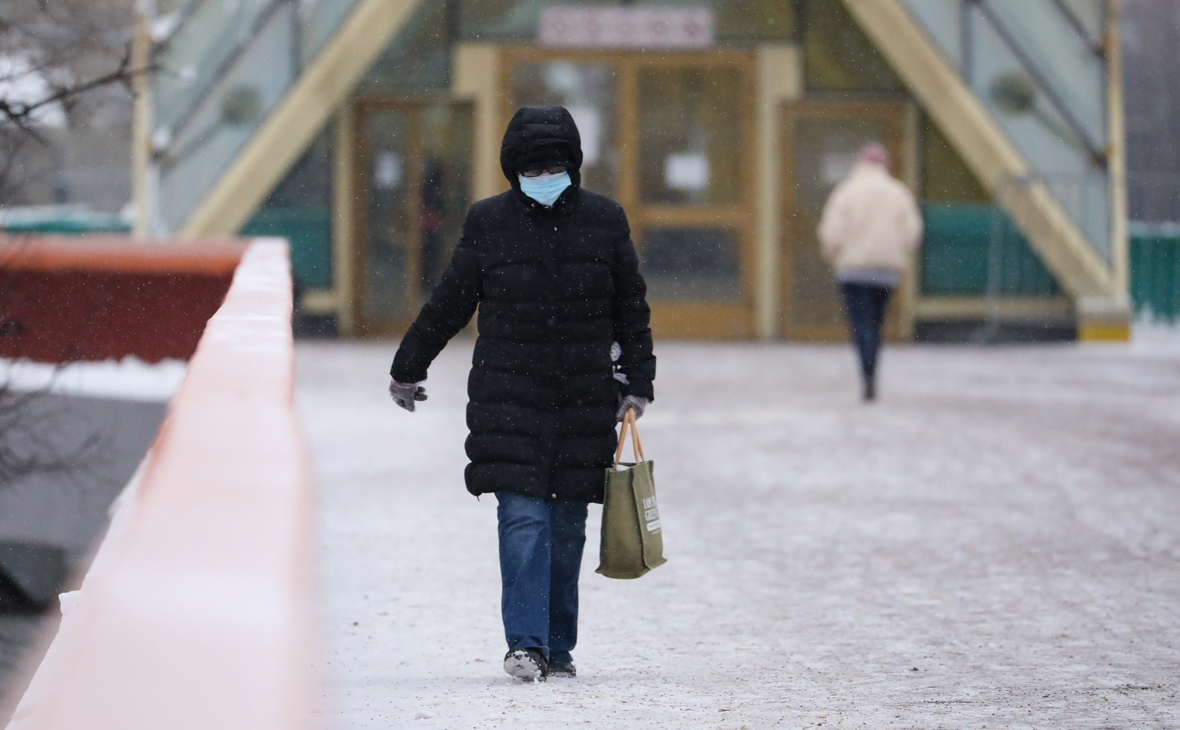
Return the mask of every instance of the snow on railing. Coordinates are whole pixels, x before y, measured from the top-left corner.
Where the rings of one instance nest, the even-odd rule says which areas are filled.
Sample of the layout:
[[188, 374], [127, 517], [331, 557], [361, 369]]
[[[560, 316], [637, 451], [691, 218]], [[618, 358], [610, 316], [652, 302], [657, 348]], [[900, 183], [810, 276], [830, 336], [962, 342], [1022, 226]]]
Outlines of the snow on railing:
[[287, 246], [279, 240], [255, 240], [241, 260], [225, 302], [209, 322], [158, 437], [135, 477], [115, 506], [111, 525], [78, 592], [64, 595], [62, 625], [14, 714], [9, 730], [63, 728], [287, 730], [305, 725], [313, 692], [314, 594], [313, 489], [304, 438], [293, 404], [292, 292]]

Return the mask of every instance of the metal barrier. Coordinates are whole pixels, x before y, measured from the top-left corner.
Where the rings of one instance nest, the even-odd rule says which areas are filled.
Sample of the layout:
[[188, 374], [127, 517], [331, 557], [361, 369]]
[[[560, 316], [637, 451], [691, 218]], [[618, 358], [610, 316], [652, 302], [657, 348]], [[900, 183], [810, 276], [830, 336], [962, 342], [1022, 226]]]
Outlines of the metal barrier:
[[1130, 229], [1130, 252], [1131, 290], [1136, 316], [1152, 320], [1171, 322], [1180, 321], [1180, 224], [1165, 224], [1159, 225], [1133, 224]]
[[208, 323], [181, 389], [149, 454], [118, 504], [108, 532], [79, 591], [63, 598], [63, 618], [59, 631], [16, 710], [8, 730], [115, 728], [122, 730], [290, 730], [306, 724], [314, 691], [314, 577], [313, 488], [305, 444], [293, 403], [292, 292], [287, 250], [282, 241], [258, 240], [247, 249], [223, 305]]

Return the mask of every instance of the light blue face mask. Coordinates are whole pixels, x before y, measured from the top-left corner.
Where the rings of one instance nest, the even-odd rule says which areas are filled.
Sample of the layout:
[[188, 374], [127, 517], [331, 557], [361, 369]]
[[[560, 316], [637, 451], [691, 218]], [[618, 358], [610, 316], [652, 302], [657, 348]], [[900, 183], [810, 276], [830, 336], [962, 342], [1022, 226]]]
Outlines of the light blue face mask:
[[544, 174], [534, 177], [519, 176], [520, 185], [523, 193], [544, 206], [552, 206], [557, 200], [565, 189], [572, 184], [567, 170], [556, 174]]

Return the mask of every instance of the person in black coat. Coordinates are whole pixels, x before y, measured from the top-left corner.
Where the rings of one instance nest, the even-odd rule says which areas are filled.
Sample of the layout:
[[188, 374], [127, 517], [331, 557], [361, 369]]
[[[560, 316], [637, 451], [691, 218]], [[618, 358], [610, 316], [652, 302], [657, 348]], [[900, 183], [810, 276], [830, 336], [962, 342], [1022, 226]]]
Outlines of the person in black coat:
[[479, 309], [478, 330], [469, 382], [466, 487], [473, 495], [496, 493], [498, 504], [503, 617], [508, 648], [504, 669], [518, 678], [537, 681], [549, 675], [573, 676], [578, 604], [577, 582], [585, 537], [587, 503], [603, 501], [604, 471], [611, 465], [616, 440], [615, 425], [630, 408], [639, 416], [654, 397], [655, 364], [646, 291], [624, 211], [615, 201], [580, 188], [581, 145], [574, 119], [563, 107], [526, 107], [515, 112], [501, 146], [501, 166], [512, 190], [471, 205], [455, 253], [438, 286], [404, 337], [392, 363], [390, 393], [408, 411], [427, 396], [422, 385], [431, 362]]

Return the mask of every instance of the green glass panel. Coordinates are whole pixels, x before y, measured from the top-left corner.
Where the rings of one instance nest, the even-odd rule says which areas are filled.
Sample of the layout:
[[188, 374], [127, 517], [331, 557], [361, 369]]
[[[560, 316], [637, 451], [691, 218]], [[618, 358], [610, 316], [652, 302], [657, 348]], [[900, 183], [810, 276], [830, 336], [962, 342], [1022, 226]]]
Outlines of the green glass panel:
[[962, 69], [963, 57], [963, 3], [959, 0], [906, 0], [906, 4], [930, 36], [938, 45], [956, 69]]
[[256, 130], [281, 101], [298, 72], [293, 51], [296, 43], [294, 5], [283, 4], [270, 18], [242, 55], [236, 59], [228, 73], [221, 77], [172, 141], [160, 158], [159, 208], [160, 224], [165, 231], [173, 231], [180, 227]]
[[446, 2], [423, 2], [408, 20], [402, 29], [364, 76], [356, 92], [358, 96], [402, 95], [445, 90], [449, 87], [450, 53], [449, 8]]
[[199, 5], [200, 0], [156, 0], [155, 5], [155, 9], [156, 15], [160, 17], [167, 16], [180, 11], [186, 10], [191, 6]]
[[1105, 31], [1109, 0], [1062, 0], [1063, 5], [1072, 16], [1073, 20], [1080, 25], [1085, 35], [1089, 37], [1093, 44], [1098, 45], [1102, 42], [1102, 36]]
[[[1110, 257], [1110, 216], [1107, 171], [1095, 164], [1082, 138], [1075, 134], [1069, 121], [1035, 80], [1036, 70], [1025, 63], [1007, 42], [998, 28], [976, 8], [974, 25], [973, 89], [1028, 161], [1037, 175], [1052, 191], [1054, 195], [1078, 225], [1096, 252], [1106, 260]], [[1020, 186], [1020, 180], [999, 181], [1008, 186]]]
[[1013, 44], [1029, 61], [1043, 87], [1042, 93], [1053, 95], [1053, 103], [1069, 116], [1091, 144], [1100, 149], [1106, 145], [1106, 75], [1104, 62], [1097, 52], [1091, 38], [1075, 24], [1061, 7], [1051, 2], [1030, 2], [1026, 0], [990, 0], [989, 7], [994, 15], [994, 21], [1008, 33]]
[[181, 226], [245, 144], [284, 97], [306, 63], [316, 55], [356, 4], [357, 0], [169, 0], [156, 6], [155, 27], [162, 28], [173, 22], [181, 23], [154, 52], [159, 71], [150, 77], [155, 115], [152, 139], [160, 154], [159, 211], [152, 228], [162, 234]]
[[[1111, 255], [1110, 182], [1104, 159], [1107, 145], [1105, 84], [1107, 68], [1096, 41], [1103, 29], [1107, 3], [1103, 0], [902, 0], [958, 70], [992, 116], [1031, 165], [1032, 178], [1048, 187], [1083, 233], [1097, 254], [1109, 261]], [[1016, 188], [1028, 184], [1024, 177], [988, 181], [996, 187]]]
[[271, 0], [200, 0], [189, 11], [186, 20], [160, 49], [155, 60], [161, 71], [154, 76], [153, 99], [157, 126], [174, 128], [217, 80], [224, 64], [230, 61], [243, 43], [248, 43], [257, 31], [256, 25], [275, 11]]
[[988, 203], [992, 200], [988, 191], [969, 168], [947, 138], [928, 117], [923, 116], [921, 131], [921, 150], [923, 189], [923, 198], [930, 202]]
[[849, 14], [841, 2], [830, 0], [811, 0], [805, 4], [804, 24], [804, 48], [807, 89], [819, 91], [904, 91], [904, 86], [887, 62]]
[[302, 55], [305, 65], [322, 49], [356, 4], [358, 0], [304, 0], [301, 13], [302, 29]]

